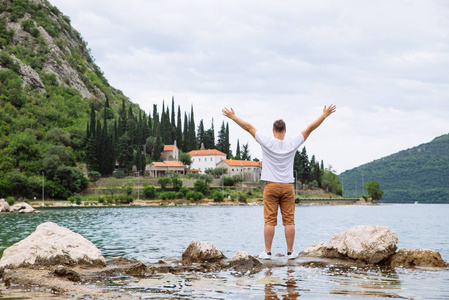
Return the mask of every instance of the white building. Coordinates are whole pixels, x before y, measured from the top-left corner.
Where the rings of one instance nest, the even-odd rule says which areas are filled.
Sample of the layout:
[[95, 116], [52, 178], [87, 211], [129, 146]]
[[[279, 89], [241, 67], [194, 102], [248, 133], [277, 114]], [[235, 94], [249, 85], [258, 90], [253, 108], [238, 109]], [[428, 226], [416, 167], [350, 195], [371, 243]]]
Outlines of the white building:
[[204, 174], [206, 169], [212, 168], [212, 169], [216, 168], [218, 163], [226, 158], [226, 154], [222, 152], [215, 149], [208, 149], [204, 150], [193, 150], [188, 153], [191, 157], [192, 162], [190, 166], [190, 169], [198, 170]]

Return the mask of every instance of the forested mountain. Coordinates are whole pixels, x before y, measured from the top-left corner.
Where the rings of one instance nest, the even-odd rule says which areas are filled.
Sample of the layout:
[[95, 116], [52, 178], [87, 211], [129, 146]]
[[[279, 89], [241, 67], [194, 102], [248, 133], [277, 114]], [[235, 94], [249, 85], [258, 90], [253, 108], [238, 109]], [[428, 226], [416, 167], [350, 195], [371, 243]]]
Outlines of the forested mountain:
[[397, 153], [344, 172], [339, 176], [343, 182], [344, 192], [344, 196], [360, 195], [364, 194], [363, 182], [374, 181], [378, 181], [381, 189], [385, 192], [383, 199], [389, 202], [412, 202], [417, 201], [425, 203], [449, 203], [449, 134], [447, 134], [436, 138], [432, 141], [413, 148], [401, 151]]
[[213, 128], [206, 130], [201, 119], [197, 137], [194, 116], [193, 105], [188, 113], [175, 106], [174, 99], [160, 110], [154, 105], [153, 112], [147, 115], [121, 92], [110, 85], [100, 68], [95, 64], [86, 43], [78, 32], [71, 27], [69, 18], [45, 0], [1, 0], [0, 5], [0, 197], [11, 196], [31, 198], [41, 196], [43, 179], [45, 182], [45, 195], [50, 198], [63, 199], [84, 189], [88, 182], [82, 170], [97, 172], [102, 175], [110, 175], [118, 167], [122, 173], [129, 173], [134, 165], [141, 170], [151, 161], [158, 160], [164, 144], [173, 144], [176, 139], [179, 148], [186, 152], [196, 148], [202, 143], [211, 148], [215, 147], [230, 155], [228, 126], [223, 123], [215, 146], [215, 134]]

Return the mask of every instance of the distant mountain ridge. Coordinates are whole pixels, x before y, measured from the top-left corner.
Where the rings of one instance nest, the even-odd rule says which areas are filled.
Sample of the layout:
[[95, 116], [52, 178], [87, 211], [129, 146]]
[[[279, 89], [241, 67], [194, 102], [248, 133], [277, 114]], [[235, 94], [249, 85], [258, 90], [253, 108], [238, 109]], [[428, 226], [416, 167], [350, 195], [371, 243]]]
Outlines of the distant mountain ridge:
[[416, 201], [424, 203], [449, 203], [449, 133], [436, 138], [430, 142], [396, 153], [341, 173], [340, 177], [343, 183], [344, 196], [352, 196], [366, 194], [363, 188], [363, 182], [374, 180], [378, 181], [381, 188], [385, 193], [383, 198], [385, 202], [412, 202]]

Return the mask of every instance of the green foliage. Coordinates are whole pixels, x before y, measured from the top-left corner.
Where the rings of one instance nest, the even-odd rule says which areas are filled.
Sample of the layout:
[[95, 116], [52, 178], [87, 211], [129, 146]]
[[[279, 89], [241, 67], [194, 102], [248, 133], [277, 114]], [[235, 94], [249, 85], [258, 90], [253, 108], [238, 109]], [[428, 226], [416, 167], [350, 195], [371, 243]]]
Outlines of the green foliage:
[[196, 191], [191, 191], [186, 194], [186, 199], [192, 201], [197, 201], [203, 199], [204, 197], [203, 193]]
[[432, 141], [391, 155], [353, 169], [343, 172], [340, 176], [344, 183], [344, 196], [360, 195], [364, 193], [364, 183], [371, 181], [377, 181], [384, 192], [382, 199], [386, 202], [411, 202], [418, 201], [424, 203], [449, 203], [449, 188], [447, 184], [449, 180], [449, 134], [447, 134], [436, 138]]
[[183, 164], [189, 166], [187, 165], [191, 165], [192, 162], [191, 157], [188, 153], [180, 152], [179, 155], [178, 160], [183, 163]]
[[380, 186], [378, 182], [376, 181], [370, 181], [366, 183], [365, 183], [364, 187], [368, 192], [369, 197], [370, 197], [374, 200], [381, 200], [383, 196], [384, 192], [380, 189]]
[[123, 193], [127, 195], [128, 196], [130, 196], [132, 194], [134, 186], [134, 183], [131, 181], [129, 180], [127, 181], [123, 184], [121, 188]]
[[146, 186], [145, 186], [143, 190], [143, 194], [145, 199], [154, 199], [156, 196], [156, 188], [154, 186], [150, 185]]
[[179, 191], [181, 188], [183, 184], [182, 180], [176, 177], [174, 177], [171, 179], [173, 187], [176, 191]]
[[247, 199], [246, 195], [244, 194], [246, 193], [240, 192], [238, 195], [238, 201], [241, 202], [246, 203]]
[[12, 196], [6, 198], [6, 202], [11, 206], [15, 204], [15, 200], [14, 197], [10, 197]]
[[208, 195], [209, 193], [209, 188], [205, 181], [200, 180], [196, 180], [194, 184], [194, 190], [203, 194], [204, 195]]
[[223, 192], [221, 191], [215, 191], [213, 194], [213, 198], [215, 202], [222, 202], [224, 200], [223, 196]]
[[168, 177], [160, 177], [162, 178], [158, 178], [157, 182], [161, 187], [162, 189], [166, 189], [166, 188], [172, 181], [172, 179]]
[[210, 175], [206, 174], [201, 174], [199, 177], [199, 179], [203, 181], [208, 185], [211, 183], [212, 183], [213, 179], [214, 178]]
[[233, 178], [231, 177], [224, 177], [223, 180], [223, 185], [226, 186], [234, 186], [235, 183]]
[[216, 168], [210, 168], [205, 170], [205, 173], [211, 175], [215, 178], [220, 178], [220, 176], [227, 173], [228, 169], [224, 167], [218, 167]]
[[98, 181], [101, 176], [101, 174], [99, 172], [95, 171], [91, 171], [88, 173], [88, 177], [91, 182], [95, 182]]
[[342, 195], [342, 185], [339, 177], [332, 168], [330, 165], [327, 169], [323, 170], [322, 179], [322, 187], [329, 192], [334, 193], [340, 195]]

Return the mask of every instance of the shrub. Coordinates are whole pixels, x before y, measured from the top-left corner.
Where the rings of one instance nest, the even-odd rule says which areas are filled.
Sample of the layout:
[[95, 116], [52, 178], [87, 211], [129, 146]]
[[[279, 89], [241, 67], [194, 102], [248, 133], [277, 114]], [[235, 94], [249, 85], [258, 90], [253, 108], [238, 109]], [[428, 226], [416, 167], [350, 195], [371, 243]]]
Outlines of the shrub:
[[147, 185], [143, 190], [143, 192], [144, 198], [149, 199], [154, 199], [156, 195], [156, 189], [155, 187], [151, 185]]
[[125, 177], [125, 173], [124, 170], [120, 169], [118, 170], [116, 170], [113, 172], [113, 176], [118, 179], [124, 178]]
[[215, 202], [220, 202], [224, 200], [223, 195], [224, 194], [220, 191], [215, 191], [213, 195], [213, 198]]
[[205, 182], [201, 180], [196, 180], [194, 184], [194, 190], [203, 194], [203, 195], [207, 195], [209, 192], [209, 188]]
[[239, 202], [243, 202], [246, 203], [247, 198], [245, 194], [246, 193], [241, 192], [243, 193], [239, 193], [238, 198]]
[[7, 197], [6, 202], [11, 206], [15, 204], [15, 200], [14, 197]]
[[158, 178], [157, 182], [161, 187], [162, 189], [166, 189], [166, 188], [172, 181], [172, 179], [167, 177], [160, 177], [162, 178]]
[[72, 203], [76, 203], [77, 205], [81, 205], [82, 201], [82, 199], [80, 195], [74, 195], [76, 196], [72, 196], [68, 197], [68, 200]]
[[298, 204], [299, 204], [301, 200], [299, 199], [301, 198], [297, 197], [295, 199], [295, 203]]
[[128, 204], [133, 202], [134, 200], [132, 196], [130, 195], [120, 195], [115, 198], [116, 202], [123, 204]]
[[163, 192], [159, 193], [159, 197], [163, 200], [169, 200], [176, 199], [177, 195], [177, 193], [172, 191], [167, 191], [169, 192]]
[[182, 180], [176, 177], [174, 177], [171, 179], [173, 187], [176, 191], [179, 191], [181, 188], [183, 184]]
[[179, 190], [179, 193], [181, 193], [184, 195], [180, 198], [183, 198], [189, 191], [189, 189], [185, 187], [181, 187]]
[[189, 192], [188, 192], [186, 196], [187, 200], [195, 201], [200, 200], [205, 196], [200, 192], [197, 192], [191, 191]]
[[88, 177], [91, 182], [95, 182], [98, 181], [101, 176], [101, 174], [99, 172], [95, 171], [91, 171], [88, 173]]
[[234, 185], [234, 181], [232, 177], [224, 177], [223, 180], [223, 185], [226, 186], [232, 186]]

